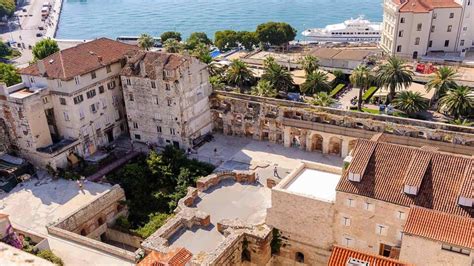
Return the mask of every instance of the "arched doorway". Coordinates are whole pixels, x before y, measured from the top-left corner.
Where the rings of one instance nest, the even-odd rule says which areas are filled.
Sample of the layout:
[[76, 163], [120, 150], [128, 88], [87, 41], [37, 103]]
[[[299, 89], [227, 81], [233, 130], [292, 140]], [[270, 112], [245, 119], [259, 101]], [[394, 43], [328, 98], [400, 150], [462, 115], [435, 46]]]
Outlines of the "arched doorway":
[[321, 135], [317, 134], [313, 134], [311, 137], [311, 151], [318, 151], [322, 152], [323, 150], [323, 137]]
[[336, 137], [331, 137], [329, 142], [329, 146], [328, 153], [330, 154], [341, 155], [341, 147], [342, 141], [340, 138]]
[[296, 262], [303, 263], [304, 263], [304, 254], [300, 252], [296, 252], [295, 257]]

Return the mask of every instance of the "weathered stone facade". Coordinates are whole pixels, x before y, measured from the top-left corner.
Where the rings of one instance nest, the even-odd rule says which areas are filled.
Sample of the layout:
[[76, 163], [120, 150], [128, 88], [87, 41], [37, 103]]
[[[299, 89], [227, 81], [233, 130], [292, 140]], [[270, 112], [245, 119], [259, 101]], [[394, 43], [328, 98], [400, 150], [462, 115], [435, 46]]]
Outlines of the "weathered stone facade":
[[314, 106], [304, 103], [259, 97], [234, 93], [217, 91], [211, 96], [210, 101], [214, 131], [229, 135], [250, 137], [254, 139], [268, 141], [282, 144], [286, 147], [294, 146], [309, 151], [319, 151], [325, 153], [335, 154], [345, 157], [354, 146], [357, 138], [369, 139], [377, 133], [385, 133], [388, 142], [418, 147], [427, 145], [436, 146], [442, 151], [464, 154], [474, 154], [474, 132], [473, 128], [388, 116], [375, 115]]

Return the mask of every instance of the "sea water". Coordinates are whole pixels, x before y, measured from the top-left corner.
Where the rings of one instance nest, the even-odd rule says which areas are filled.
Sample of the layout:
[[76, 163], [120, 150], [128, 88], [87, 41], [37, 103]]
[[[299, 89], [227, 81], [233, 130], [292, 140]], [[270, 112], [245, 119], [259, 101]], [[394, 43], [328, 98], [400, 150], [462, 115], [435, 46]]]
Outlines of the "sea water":
[[103, 36], [113, 38], [120, 36], [137, 36], [144, 32], [158, 37], [163, 31], [177, 31], [182, 33], [183, 37], [187, 37], [190, 33], [199, 31], [207, 33], [212, 39], [216, 31], [225, 29], [254, 31], [258, 24], [270, 21], [280, 21], [288, 23], [298, 30], [297, 39], [305, 40], [301, 33], [304, 29], [316, 27], [323, 27], [328, 24], [340, 23], [345, 20], [363, 15], [372, 21], [382, 21], [382, 0], [63, 0], [62, 12], [56, 37], [62, 39], [91, 39]]

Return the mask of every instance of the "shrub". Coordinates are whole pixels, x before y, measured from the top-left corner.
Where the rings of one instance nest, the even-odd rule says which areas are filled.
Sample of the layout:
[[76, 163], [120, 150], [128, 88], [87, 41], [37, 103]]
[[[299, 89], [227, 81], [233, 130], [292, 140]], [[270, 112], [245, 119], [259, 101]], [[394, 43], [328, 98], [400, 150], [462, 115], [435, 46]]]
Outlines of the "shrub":
[[281, 251], [280, 250], [282, 244], [281, 235], [278, 229], [274, 228], [273, 228], [272, 232], [272, 236], [273, 236], [270, 244], [271, 248], [271, 254], [277, 254]]
[[50, 250], [45, 249], [37, 253], [37, 256], [41, 258], [45, 259], [57, 265], [61, 266], [65, 265], [64, 264], [62, 260], [62, 259], [57, 256]]
[[345, 84], [341, 83], [342, 84], [338, 84], [330, 93], [330, 96], [333, 97], [339, 93], [345, 86]]
[[362, 98], [364, 102], [365, 101], [366, 101], [370, 99], [377, 90], [378, 88], [375, 86], [370, 87], [368, 90], [367, 89], [364, 93]]
[[156, 231], [163, 225], [165, 224], [168, 219], [172, 216], [171, 214], [163, 213], [159, 213], [151, 215], [150, 214], [150, 219], [148, 223], [147, 223], [143, 226], [133, 231], [145, 239], [151, 235]]
[[130, 229], [130, 223], [127, 218], [128, 217], [123, 216], [119, 216], [115, 221], [115, 226], [122, 230], [126, 231]]

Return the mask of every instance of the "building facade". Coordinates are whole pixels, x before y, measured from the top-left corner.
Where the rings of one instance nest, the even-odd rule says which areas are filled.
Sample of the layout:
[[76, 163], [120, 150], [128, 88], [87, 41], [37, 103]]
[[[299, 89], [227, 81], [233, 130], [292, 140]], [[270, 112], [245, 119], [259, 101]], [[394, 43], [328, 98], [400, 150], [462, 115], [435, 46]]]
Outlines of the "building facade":
[[190, 149], [212, 130], [211, 114], [209, 104], [209, 97], [212, 91], [208, 78], [207, 66], [194, 57], [176, 54], [138, 51], [127, 55], [127, 63], [121, 72], [125, 104], [127, 111], [127, 117], [131, 139], [161, 146], [172, 145], [184, 149]]
[[474, 47], [474, 26], [472, 26], [474, 19], [471, 14], [473, 9], [473, 5], [472, 0], [444, 0], [440, 1], [428, 0], [385, 0], [383, 5], [384, 13], [382, 31], [382, 37], [380, 43], [380, 47], [389, 54], [404, 57], [416, 58], [425, 55], [429, 52], [447, 52], [458, 53], [462, 56], [467, 51]]
[[21, 155], [38, 165], [43, 166], [50, 164], [53, 168], [64, 167], [67, 163], [67, 155], [72, 152], [80, 156], [86, 157], [96, 152], [99, 147], [107, 144], [123, 133], [127, 132], [122, 90], [119, 75], [122, 68], [124, 53], [136, 49], [136, 47], [103, 38], [65, 49], [49, 56], [26, 68], [20, 70], [22, 83], [7, 88], [3, 86], [0, 92], [0, 103], [3, 107], [2, 118], [9, 129], [9, 135], [13, 136], [15, 148], [20, 151]]

